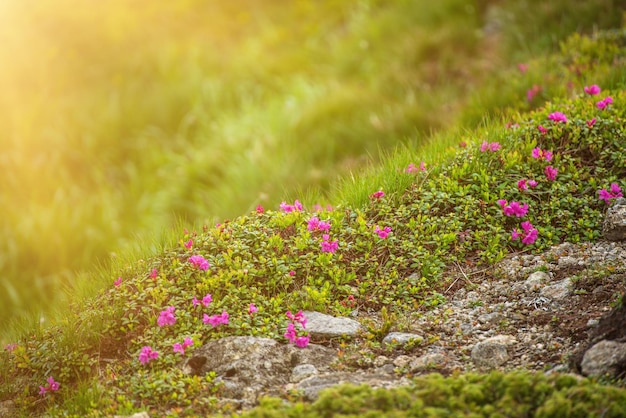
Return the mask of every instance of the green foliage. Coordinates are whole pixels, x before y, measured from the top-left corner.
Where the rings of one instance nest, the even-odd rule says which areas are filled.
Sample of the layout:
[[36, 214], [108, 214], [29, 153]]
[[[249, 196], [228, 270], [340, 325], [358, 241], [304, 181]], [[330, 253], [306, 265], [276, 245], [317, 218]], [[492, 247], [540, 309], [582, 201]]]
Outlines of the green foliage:
[[567, 416], [582, 417], [619, 417], [626, 413], [626, 391], [569, 375], [556, 375], [548, 376], [526, 372], [514, 372], [507, 374], [493, 372], [485, 375], [468, 374], [444, 378], [436, 373], [414, 379], [411, 386], [388, 389], [373, 389], [366, 385], [359, 386], [345, 385], [323, 391], [318, 400], [311, 404], [298, 403], [293, 405], [286, 405], [267, 399], [260, 406], [241, 415], [246, 418], [269, 417], [375, 417], [380, 416], [401, 418], [406, 417], [467, 416], [478, 417], [526, 417], [530, 416], [547, 417]]

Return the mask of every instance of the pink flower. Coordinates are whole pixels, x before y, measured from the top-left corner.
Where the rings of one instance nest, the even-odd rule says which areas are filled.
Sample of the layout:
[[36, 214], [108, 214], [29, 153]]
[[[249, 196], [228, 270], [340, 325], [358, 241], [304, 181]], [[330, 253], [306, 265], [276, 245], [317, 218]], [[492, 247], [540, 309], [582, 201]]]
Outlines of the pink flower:
[[185, 350], [181, 343], [174, 343], [173, 346], [173, 350], [175, 353], [177, 352], [183, 355], [185, 354]]
[[529, 180], [528, 183], [528, 185], [532, 188], [536, 187], [538, 183], [534, 180]]
[[321, 248], [322, 252], [326, 252], [335, 253], [335, 252], [338, 248], [338, 240], [333, 241], [329, 241], [330, 237], [327, 233], [323, 235], [323, 240], [321, 243]]
[[166, 325], [173, 325], [176, 321], [174, 314], [175, 307], [174, 306], [170, 306], [161, 312], [158, 319], [157, 320], [157, 324], [161, 327], [162, 327]]
[[158, 271], [155, 267], [154, 270], [153, 268], [149, 275], [150, 278], [155, 279], [158, 275]]
[[208, 307], [209, 305], [212, 301], [212, 296], [211, 294], [207, 294], [203, 297], [202, 302], [203, 306]]
[[599, 86], [594, 84], [594, 85], [584, 87], [584, 92], [587, 94], [592, 95], [596, 95], [600, 93], [601, 91], [600, 87]]
[[296, 272], [292, 270], [287, 273], [291, 276], [295, 276]]
[[149, 346], [144, 346], [141, 350], [141, 351], [138, 358], [141, 363], [145, 365], [146, 364], [152, 360], [157, 359], [159, 354], [157, 351], [153, 351], [151, 347]]
[[250, 303], [248, 312], [249, 312], [250, 316], [251, 315], [254, 313], [258, 312], [258, 308], [256, 307], [254, 303]]
[[527, 91], [527, 99], [530, 103], [538, 93], [542, 90], [541, 86], [535, 85], [533, 85], [533, 87]]
[[286, 213], [288, 213], [296, 211], [302, 211], [303, 207], [301, 203], [297, 200], [295, 200], [294, 204], [290, 205], [283, 201], [279, 206], [282, 211]]
[[514, 201], [508, 204], [506, 200], [501, 199], [496, 202], [502, 207], [505, 216], [513, 216], [522, 217], [526, 215], [528, 211], [528, 204], [524, 204], [522, 205], [518, 202]]
[[10, 351], [8, 352], [12, 352], [19, 346], [15, 343], [10, 343], [5, 346], [5, 350]]
[[522, 73], [526, 73], [526, 72], [528, 69], [528, 65], [524, 63], [519, 63], [517, 66], [518, 70]]
[[379, 199], [381, 198], [386, 194], [381, 190], [378, 191], [370, 195], [370, 198], [375, 199]]
[[329, 222], [324, 221], [320, 221], [317, 217], [312, 217], [308, 222], [307, 229], [310, 231], [318, 230], [327, 231], [329, 230], [331, 226]]
[[613, 103], [613, 99], [609, 96], [606, 97], [606, 98], [596, 103], [596, 106], [600, 109], [604, 109], [609, 105]]
[[588, 121], [586, 121], [587, 126], [590, 128], [592, 128], [596, 122], [596, 118], [594, 118]]
[[567, 123], [568, 121], [566, 116], [561, 112], [554, 112], [550, 114], [549, 114], [548, 118], [553, 121], [556, 122], [562, 122]]
[[381, 238], [384, 239], [386, 239], [391, 231], [392, 231], [391, 227], [388, 227], [388, 226], [381, 230], [378, 225], [375, 228], [374, 232]]
[[48, 385], [46, 387], [42, 386], [39, 386], [40, 389], [39, 393], [40, 395], [44, 395], [49, 391], [56, 391], [58, 390], [60, 385], [59, 383], [55, 381], [53, 377], [49, 377], [47, 380]]
[[606, 204], [610, 204], [611, 203], [611, 199], [616, 199], [622, 197], [623, 197], [622, 191], [617, 183], [612, 183], [610, 186], [610, 191], [605, 190], [607, 189], [602, 189], [598, 191], [600, 200], [604, 200]]
[[538, 125], [537, 129], [539, 130], [541, 134], [545, 134], [547, 133], [547, 129], [542, 126], [543, 125]]
[[306, 336], [299, 336], [295, 338], [295, 345], [300, 348], [304, 348], [309, 344], [310, 338], [307, 334]]
[[185, 337], [183, 344], [183, 348], [184, 346], [185, 348], [194, 344], [194, 342], [192, 338], [190, 337]]
[[521, 241], [523, 244], [528, 245], [533, 244], [536, 240], [538, 236], [538, 230], [534, 228], [530, 222], [526, 221], [521, 223], [521, 225], [523, 232], [521, 232], [516, 229], [512, 231], [512, 240], [517, 240], [518, 238], [522, 238]]
[[264, 209], [262, 205], [260, 203], [258, 206], [257, 204], [256, 211], [258, 213], [264, 213]]
[[217, 315], [209, 316], [205, 313], [203, 317], [203, 321], [205, 324], [207, 323], [211, 324], [214, 328], [222, 324], [228, 324], [229, 322], [229, 314], [224, 310], [221, 315]]
[[209, 262], [202, 256], [200, 255], [194, 255], [192, 256], [187, 260], [200, 270], [202, 270], [207, 271], [210, 266]]
[[480, 148], [481, 152], [492, 151], [490, 152], [495, 152], [501, 148], [501, 147], [500, 143], [496, 142], [489, 143], [485, 141], [481, 144]]
[[533, 188], [537, 186], [537, 182], [533, 180], [528, 180], [524, 178], [525, 179], [522, 179], [517, 182], [517, 186], [520, 191], [526, 191], [530, 185], [532, 189]]
[[193, 243], [192, 239], [189, 239], [188, 241], [184, 243], [185, 248], [190, 249], [192, 249], [193, 245]]
[[547, 161], [551, 161], [553, 157], [553, 153], [551, 151], [543, 150], [537, 147], [532, 150], [532, 157], [536, 159], [544, 159]]
[[415, 173], [419, 171], [426, 171], [425, 162], [421, 161], [419, 165], [419, 168], [417, 167], [412, 163], [410, 163], [405, 171], [407, 173]]
[[545, 173], [546, 177], [549, 181], [554, 181], [557, 175], [558, 171], [557, 169], [551, 166], [547, 166], [545, 169]]
[[296, 331], [295, 326], [293, 323], [289, 323], [287, 327], [287, 329], [284, 335], [285, 338], [292, 343], [294, 343], [296, 338]]
[[118, 287], [121, 285], [122, 281], [122, 277], [118, 277], [114, 282], [114, 284], [117, 288]]
[[303, 310], [299, 310], [299, 312], [295, 315], [290, 312], [292, 311], [288, 311], [287, 310], [286, 315], [291, 321], [300, 323], [304, 329], [305, 327], [306, 329], [306, 324], [307, 320], [302, 311]]

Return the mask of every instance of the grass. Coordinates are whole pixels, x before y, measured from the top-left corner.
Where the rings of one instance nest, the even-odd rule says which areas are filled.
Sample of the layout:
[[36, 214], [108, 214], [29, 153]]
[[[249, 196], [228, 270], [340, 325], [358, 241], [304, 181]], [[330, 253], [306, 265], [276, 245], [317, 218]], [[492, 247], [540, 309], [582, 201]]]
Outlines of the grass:
[[[320, 11], [304, 0], [286, 7], [270, 2], [243, 12], [225, 3], [198, 7], [197, 1], [173, 2], [162, 8], [138, 1], [137, 14], [124, 14], [121, 1], [89, 7], [62, 7], [52, 16], [44, 6], [11, 4], [13, 16], [43, 24], [14, 30], [33, 41], [33, 50], [22, 51], [13, 42], [14, 67], [0, 69], [2, 122], [9, 127], [0, 139], [9, 151], [3, 157], [3, 241], [1, 269], [6, 289], [2, 317], [17, 316], [28, 300], [33, 310], [3, 330], [3, 343], [18, 343], [17, 349], [0, 353], [0, 400], [13, 399], [20, 414], [85, 415], [96, 410], [122, 415], [147, 408], [160, 415], [185, 406], [198, 415], [216, 412], [215, 397], [192, 400], [194, 393], [215, 393], [214, 376], [198, 379], [179, 374], [170, 346], [189, 334], [196, 344], [226, 335], [256, 335], [282, 339], [285, 310], [314, 309], [341, 315], [349, 313], [347, 298], [372, 311], [390, 312], [389, 318], [438, 303], [436, 287], [451, 260], [490, 265], [511, 251], [540, 251], [560, 241], [597, 240], [604, 206], [596, 191], [625, 176], [622, 154], [625, 76], [618, 63], [623, 59], [624, 31], [604, 32], [593, 38], [572, 35], [557, 48], [556, 41], [568, 30], [616, 25], [613, 2], [577, 2], [553, 30], [536, 32], [525, 26], [523, 5], [478, 3], [474, 9], [453, 1], [426, 3], [417, 8], [412, 2], [325, 2]], [[502, 216], [497, 198], [530, 202], [529, 219], [539, 231], [539, 241], [528, 247], [509, 239], [519, 222]], [[316, 215], [331, 222], [330, 240], [338, 240], [337, 254], [320, 252], [321, 233], [305, 228], [315, 202], [331, 202], [336, 208]], [[532, 147], [554, 150], [557, 181], [545, 180], [543, 163], [529, 157]], [[581, 88], [598, 83], [616, 103], [601, 113]], [[219, 314], [224, 309], [231, 314], [229, 325], [206, 331], [201, 314]], [[145, 344], [163, 353], [149, 369], [141, 366], [135, 357]], [[280, 201], [304, 197], [307, 212], [274, 212]], [[496, 38], [487, 39], [485, 25], [493, 21], [494, 10], [509, 19]], [[60, 392], [42, 399], [35, 393], [51, 374], [62, 384]], [[177, 323], [172, 327], [156, 327], [156, 319], [166, 306], [176, 306]], [[214, 301], [206, 311], [189, 308], [191, 297], [211, 293]], [[208, 273], [194, 269], [187, 261], [191, 254], [202, 254], [212, 264]], [[522, 194], [514, 184], [522, 177], [538, 179], [538, 189]], [[203, 16], [233, 16], [205, 30], [198, 28]], [[558, 110], [568, 114], [568, 124], [551, 123], [547, 115]], [[502, 143], [498, 153], [480, 153], [482, 141]], [[532, 22], [546, 24], [558, 9], [548, 7]], [[425, 161], [427, 172], [405, 173], [407, 164]], [[34, 56], [51, 69], [49, 74], [26, 65]], [[393, 228], [387, 240], [373, 233], [375, 226]], [[131, 47], [139, 48], [132, 58], [111, 59]], [[540, 94], [528, 102], [526, 90], [540, 84]], [[245, 308], [254, 301], [260, 312], [251, 318]], [[59, 39], [44, 36], [63, 23]], [[567, 19], [583, 9], [587, 20]], [[63, 288], [68, 302], [54, 304]], [[522, 60], [529, 65], [524, 74], [515, 67]], [[377, 189], [386, 191], [381, 200], [370, 197]], [[86, 29], [80, 39], [72, 35], [75, 28]], [[262, 214], [253, 209], [261, 202], [268, 209]], [[536, 129], [539, 122], [549, 130], [544, 136]], [[375, 344], [376, 332], [361, 343]], [[103, 47], [87, 55], [94, 41]], [[165, 398], [182, 390], [188, 397]], [[220, 218], [221, 226], [201, 227]], [[44, 317], [37, 311], [49, 304]], [[182, 244], [192, 239], [192, 251]], [[111, 286], [121, 276], [122, 286]], [[586, 122], [598, 118], [592, 129]]]
[[[53, 6], [29, 0], [4, 2], [1, 28], [4, 44], [0, 74], [0, 134], [2, 179], [0, 265], [2, 280], [0, 317], [8, 319], [42, 311], [49, 313], [65, 286], [78, 286], [76, 277], [96, 263], [108, 267], [112, 253], [130, 252], [139, 243], [180, 225], [209, 224], [249, 211], [260, 203], [273, 208], [287, 196], [306, 195], [324, 202], [339, 202], [338, 196], [350, 192], [332, 192], [335, 179], [360, 171], [402, 143], [420, 147], [432, 134], [457, 123], [464, 128], [480, 125], [485, 117], [498, 117], [503, 105], [525, 108], [523, 100], [512, 104], [528, 88], [526, 80], [504, 94], [488, 80], [509, 76], [500, 69], [556, 48], [558, 41], [571, 31], [617, 26], [619, 2], [578, 2], [575, 7], [543, 6], [528, 21], [528, 4], [479, 2], [472, 6], [456, 0], [438, 2], [378, 1], [312, 3], [306, 0], [286, 5], [270, 1], [242, 8], [228, 2], [177, 1], [162, 5], [136, 0], [131, 10], [125, 1], [112, 1], [89, 6], [73, 0], [57, 0]], [[542, 31], [531, 30], [526, 21], [542, 26]]]

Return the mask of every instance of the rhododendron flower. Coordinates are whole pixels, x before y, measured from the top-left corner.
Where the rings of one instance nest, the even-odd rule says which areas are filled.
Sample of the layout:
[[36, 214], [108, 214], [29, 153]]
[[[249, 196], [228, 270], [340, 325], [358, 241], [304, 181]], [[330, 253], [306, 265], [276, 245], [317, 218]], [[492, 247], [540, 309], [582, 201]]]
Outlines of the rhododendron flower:
[[536, 181], [532, 180], [528, 180], [524, 178], [518, 181], [517, 186], [520, 191], [524, 191], [528, 189], [528, 186], [532, 188], [536, 187], [538, 183]]
[[149, 275], [150, 278], [155, 279], [158, 275], [158, 271], [155, 267], [154, 270], [153, 268]]
[[419, 167], [417, 167], [412, 163], [410, 163], [405, 171], [407, 173], [414, 173], [420, 171], [426, 171], [425, 162], [421, 161], [423, 162], [420, 162]]
[[596, 106], [600, 109], [604, 109], [609, 105], [613, 103], [613, 99], [609, 96], [606, 97], [606, 98], [596, 103]]
[[611, 199], [615, 199], [623, 197], [622, 191], [617, 183], [612, 183], [608, 192], [605, 188], [598, 191], [600, 200], [604, 200], [606, 204], [611, 204]]
[[204, 324], [208, 323], [214, 327], [214, 328], [222, 324], [226, 324], [225, 325], [229, 323], [229, 315], [225, 310], [219, 315], [208, 316], [207, 314], [204, 314], [203, 319]]
[[292, 270], [287, 273], [291, 276], [295, 276], [296, 272]]
[[481, 152], [492, 151], [490, 152], [495, 152], [501, 148], [501, 144], [497, 142], [493, 142], [489, 143], [485, 141], [481, 144], [480, 148]]
[[526, 221], [521, 223], [522, 231], [515, 229], [512, 232], [512, 240], [516, 240], [521, 237], [521, 242], [526, 245], [533, 244], [536, 240], [538, 236], [538, 230], [534, 228], [530, 222]]
[[551, 166], [547, 166], [544, 171], [545, 171], [546, 178], [550, 181], [554, 181], [557, 175], [558, 171], [557, 169]]
[[594, 118], [588, 121], [586, 121], [587, 126], [590, 128], [592, 128], [596, 122], [596, 118]]
[[596, 95], [600, 93], [601, 92], [601, 88], [597, 85], [594, 84], [594, 85], [584, 87], [584, 92], [590, 95]]
[[19, 346], [15, 343], [10, 343], [5, 346], [5, 350], [10, 351], [8, 352], [12, 352]]
[[264, 208], [260, 203], [258, 206], [257, 204], [256, 211], [258, 213], [264, 213]]
[[537, 85], [533, 85], [533, 87], [527, 91], [527, 99], [530, 103], [538, 93], [542, 90], [541, 86]]
[[538, 125], [537, 129], [539, 130], [541, 134], [545, 134], [547, 133], [547, 129], [541, 125]]
[[39, 386], [40, 389], [39, 394], [44, 396], [46, 392], [51, 391], [56, 391], [59, 389], [60, 385], [59, 383], [55, 381], [53, 377], [49, 377], [47, 380], [48, 385], [44, 387], [45, 386]]
[[149, 346], [144, 346], [141, 350], [141, 351], [138, 358], [141, 363], [145, 365], [146, 364], [152, 360], [157, 359], [159, 354], [157, 351], [153, 351], [151, 347]]
[[190, 239], [184, 243], [185, 248], [190, 249], [192, 249], [193, 245], [193, 241], [194, 240]]
[[114, 282], [114, 284], [117, 288], [118, 287], [121, 285], [122, 281], [122, 277], [118, 277]]
[[507, 122], [505, 126], [506, 126], [507, 129], [515, 129], [519, 128], [519, 123], [517, 123]]
[[292, 343], [294, 343], [296, 338], [296, 331], [295, 326], [293, 323], [289, 323], [286, 332], [284, 333], [284, 337]]
[[284, 336], [290, 343], [294, 344], [300, 348], [303, 348], [307, 346], [309, 342], [309, 336], [307, 335], [298, 336], [296, 328], [295, 323], [300, 323], [304, 329], [306, 324], [306, 319], [303, 314], [301, 310], [294, 316], [290, 311], [287, 311], [286, 315], [290, 320], [285, 333], [284, 332]]
[[293, 205], [290, 205], [283, 201], [279, 206], [282, 211], [286, 213], [288, 213], [296, 211], [302, 211], [303, 207], [299, 200], [295, 200]]
[[388, 226], [381, 230], [378, 225], [375, 228], [374, 232], [381, 238], [384, 239], [386, 239], [391, 231], [392, 231], [391, 227], [388, 227]]
[[194, 307], [201, 303], [202, 303], [203, 306], [208, 307], [209, 305], [212, 301], [212, 295], [210, 294], [206, 294], [202, 299], [201, 301], [194, 297], [193, 298], [192, 302]]
[[194, 255], [192, 256], [187, 260], [200, 270], [204, 270], [204, 271], [208, 270], [208, 269], [210, 265], [209, 263], [203, 256], [199, 255]]
[[189, 346], [193, 345], [194, 344], [193, 339], [189, 338], [191, 337], [186, 337], [183, 342], [181, 345], [181, 343], [177, 343], [173, 344], [173, 351], [179, 353], [183, 355], [185, 354], [185, 349]]
[[323, 240], [321, 243], [321, 248], [322, 252], [326, 252], [335, 253], [338, 247], [338, 240], [330, 241], [329, 242], [330, 236], [327, 234], [322, 235]]
[[544, 159], [547, 161], [551, 161], [553, 157], [553, 153], [551, 151], [543, 150], [537, 147], [532, 150], [532, 157], [536, 159]]
[[518, 70], [522, 73], [525, 73], [528, 69], [528, 65], [524, 63], [519, 63], [517, 66]]
[[524, 204], [522, 205], [518, 202], [514, 201], [509, 204], [506, 200], [501, 199], [496, 202], [502, 207], [505, 216], [513, 216], [521, 217], [525, 216], [528, 210], [528, 204]]
[[299, 310], [297, 314], [292, 314], [291, 311], [286, 311], [286, 315], [291, 321], [300, 323], [304, 329], [305, 327], [306, 329], [306, 324], [307, 320], [302, 311], [303, 310]]
[[305, 348], [309, 343], [310, 339], [311, 338], [307, 335], [303, 336], [299, 336], [295, 338], [295, 345], [300, 348]]
[[173, 325], [176, 321], [174, 314], [175, 307], [174, 306], [170, 306], [161, 312], [158, 319], [157, 320], [157, 324], [161, 327], [162, 327], [166, 325]]
[[554, 112], [550, 114], [549, 114], [548, 118], [553, 121], [556, 122], [562, 122], [567, 123], [568, 121], [567, 117], [561, 112]]
[[381, 190], [378, 191], [370, 195], [370, 198], [375, 199], [379, 199], [381, 198], [386, 194]]
[[258, 308], [256, 307], [254, 303], [250, 303], [248, 312], [251, 316], [254, 313], [258, 312]]
[[327, 231], [329, 230], [331, 226], [329, 222], [324, 221], [320, 221], [317, 217], [312, 217], [308, 222], [307, 229], [310, 231], [318, 230]]

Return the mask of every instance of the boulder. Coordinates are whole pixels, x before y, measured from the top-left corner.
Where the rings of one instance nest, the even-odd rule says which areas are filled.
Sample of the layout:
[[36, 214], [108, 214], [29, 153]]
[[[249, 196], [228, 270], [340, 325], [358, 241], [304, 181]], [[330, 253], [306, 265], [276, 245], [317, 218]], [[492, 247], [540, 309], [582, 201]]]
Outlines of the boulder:
[[581, 364], [581, 371], [583, 375], [591, 377], [598, 377], [608, 375], [615, 378], [622, 377], [626, 371], [626, 343], [604, 340], [594, 345], [585, 352]]
[[310, 311], [303, 312], [307, 320], [306, 325], [306, 331], [310, 332], [310, 336], [313, 338], [331, 338], [345, 336], [354, 337], [360, 332], [362, 327], [358, 321], [345, 317], [335, 317], [318, 312]]
[[382, 342], [383, 346], [391, 344], [398, 344], [403, 345], [412, 341], [416, 340], [419, 342], [424, 341], [423, 337], [417, 334], [409, 333], [396, 332], [392, 332], [385, 336]]
[[608, 210], [603, 223], [603, 229], [602, 231], [605, 239], [611, 241], [621, 241], [626, 240], [626, 199], [622, 198], [618, 198]]

